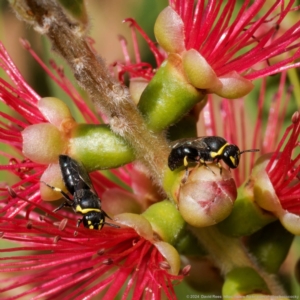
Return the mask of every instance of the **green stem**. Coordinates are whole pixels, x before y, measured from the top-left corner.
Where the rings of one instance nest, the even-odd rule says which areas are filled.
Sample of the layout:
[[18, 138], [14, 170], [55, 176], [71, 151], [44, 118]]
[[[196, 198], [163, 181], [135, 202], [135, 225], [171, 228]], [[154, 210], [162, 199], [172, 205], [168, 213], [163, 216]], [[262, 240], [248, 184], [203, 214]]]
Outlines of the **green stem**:
[[240, 239], [231, 237], [224, 235], [220, 232], [216, 226], [212, 226], [203, 228], [196, 228], [190, 226], [189, 228], [192, 232], [198, 239], [203, 245], [213, 258], [215, 264], [221, 269], [224, 274], [226, 274], [230, 271], [236, 268], [245, 267], [251, 267], [263, 278], [272, 294], [273, 295], [286, 295], [286, 293], [274, 277], [274, 274], [270, 274], [261, 269], [250, 254], [242, 243]]

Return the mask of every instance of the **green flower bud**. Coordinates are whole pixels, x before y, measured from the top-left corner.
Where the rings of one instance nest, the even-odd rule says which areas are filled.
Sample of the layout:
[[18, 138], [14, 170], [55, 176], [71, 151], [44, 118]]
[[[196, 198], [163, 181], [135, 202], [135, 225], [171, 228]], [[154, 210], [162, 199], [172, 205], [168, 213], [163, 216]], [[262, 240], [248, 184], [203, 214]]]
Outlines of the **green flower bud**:
[[79, 124], [78, 126], [74, 127], [71, 133], [71, 137], [69, 141], [68, 150], [69, 155], [75, 159], [82, 162], [86, 169], [90, 172], [94, 170], [113, 168], [115, 168], [130, 162], [135, 159], [134, 153], [130, 146], [120, 137], [114, 134], [107, 125]]
[[185, 170], [182, 170], [182, 168], [179, 168], [173, 171], [172, 171], [168, 168], [167, 168], [164, 175], [164, 179], [163, 186], [166, 192], [168, 193], [169, 199], [178, 205], [178, 202], [180, 187], [182, 183], [182, 179], [184, 178], [185, 174]]
[[203, 100], [204, 96], [201, 92], [190, 84], [183, 73], [181, 57], [175, 54], [171, 54], [165, 62], [160, 67], [155, 75], [149, 83], [142, 94], [138, 106], [139, 109], [145, 118], [149, 128], [155, 132], [159, 132], [179, 121], [195, 104]]
[[265, 210], [260, 208], [254, 200], [253, 189], [253, 182], [250, 180], [238, 189], [238, 195], [231, 213], [224, 221], [220, 222], [217, 226], [221, 232], [227, 235], [239, 237], [243, 236], [247, 236], [252, 234], [271, 222], [275, 221], [276, 219], [274, 215]]
[[[256, 294], [263, 296], [270, 295], [270, 292], [265, 282], [258, 274], [255, 270], [249, 267], [243, 267], [241, 268], [237, 268], [233, 270], [226, 274], [225, 278], [225, 282], [223, 286], [222, 293], [224, 295], [226, 295], [226, 299], [230, 299], [232, 300], [236, 299], [235, 297]], [[259, 297], [253, 299], [260, 299]]]
[[262, 229], [248, 238], [247, 242], [250, 252], [255, 255], [256, 259], [258, 260], [259, 264], [263, 266], [265, 270], [271, 273], [277, 273], [280, 266], [285, 259], [287, 255], [294, 237], [294, 235], [289, 232], [277, 221], [266, 226]]
[[185, 223], [181, 215], [174, 205], [170, 201], [166, 200], [152, 205], [141, 215], [144, 217], [150, 222], [153, 229], [159, 236], [162, 240], [169, 243], [173, 245], [176, 243], [178, 238], [182, 231], [185, 227]]

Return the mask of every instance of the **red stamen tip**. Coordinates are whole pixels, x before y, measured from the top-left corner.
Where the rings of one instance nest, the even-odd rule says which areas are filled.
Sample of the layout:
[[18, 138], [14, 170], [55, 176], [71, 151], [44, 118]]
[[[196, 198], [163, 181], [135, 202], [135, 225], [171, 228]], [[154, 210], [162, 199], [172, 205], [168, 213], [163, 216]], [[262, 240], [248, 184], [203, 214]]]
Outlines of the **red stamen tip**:
[[300, 116], [300, 114], [297, 110], [293, 115], [291, 119], [293, 123], [295, 123], [299, 122]]
[[23, 48], [25, 48], [27, 50], [31, 49], [31, 46], [28, 40], [21, 38], [19, 40]]

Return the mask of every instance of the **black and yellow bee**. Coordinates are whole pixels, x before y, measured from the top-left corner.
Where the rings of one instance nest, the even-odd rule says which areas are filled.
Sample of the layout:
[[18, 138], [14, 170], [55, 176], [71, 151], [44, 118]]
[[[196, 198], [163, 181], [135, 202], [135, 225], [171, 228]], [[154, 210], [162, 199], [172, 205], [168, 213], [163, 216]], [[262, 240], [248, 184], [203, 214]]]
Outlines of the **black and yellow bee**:
[[105, 224], [114, 227], [120, 227], [116, 225], [104, 222], [106, 217], [111, 219], [101, 208], [101, 201], [94, 189], [87, 171], [82, 164], [78, 162], [66, 155], [59, 155], [59, 164], [61, 171], [63, 181], [68, 191], [73, 197], [71, 200], [70, 196], [60, 189], [52, 186], [46, 183], [45, 184], [53, 190], [61, 193], [65, 200], [61, 205], [54, 210], [54, 213], [64, 207], [71, 207], [75, 212], [83, 215], [82, 219], [79, 219], [77, 223], [77, 227], [82, 223], [87, 228], [100, 230]]
[[222, 169], [219, 161], [223, 160], [228, 167], [233, 169], [238, 167], [240, 158], [240, 155], [246, 152], [256, 152], [260, 149], [253, 149], [241, 151], [239, 149], [236, 145], [228, 143], [224, 138], [217, 136], [205, 136], [207, 137], [189, 138], [182, 139], [175, 141], [172, 145], [172, 149], [169, 155], [168, 160], [168, 166], [172, 171], [182, 166], [188, 169], [188, 163], [200, 163], [206, 166], [206, 162], [211, 162], [216, 163], [219, 167], [221, 173]]

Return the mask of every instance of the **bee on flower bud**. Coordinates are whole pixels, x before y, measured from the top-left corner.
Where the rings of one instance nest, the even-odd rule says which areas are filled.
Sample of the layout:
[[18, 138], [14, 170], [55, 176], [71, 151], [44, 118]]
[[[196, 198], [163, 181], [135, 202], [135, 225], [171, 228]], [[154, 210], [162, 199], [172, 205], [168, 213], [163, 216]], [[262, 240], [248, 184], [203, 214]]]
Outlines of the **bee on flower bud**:
[[229, 168], [234, 169], [238, 167], [240, 159], [240, 155], [246, 152], [256, 152], [260, 149], [252, 149], [241, 151], [236, 145], [228, 143], [224, 138], [217, 136], [205, 136], [207, 137], [188, 138], [180, 139], [171, 144], [172, 148], [168, 158], [168, 166], [172, 171], [182, 166], [186, 167], [186, 172], [188, 175], [188, 167], [189, 163], [199, 163], [204, 165], [208, 168], [207, 163], [215, 163], [220, 169], [220, 173], [222, 173], [222, 169], [221, 165], [219, 161], [223, 160], [224, 162]]
[[64, 183], [68, 191], [73, 197], [71, 200], [70, 196], [60, 189], [52, 186], [46, 183], [45, 184], [53, 190], [61, 193], [65, 200], [61, 205], [54, 210], [55, 212], [66, 206], [67, 207], [71, 207], [75, 212], [83, 215], [83, 218], [78, 220], [77, 227], [82, 223], [86, 228], [100, 230], [105, 224], [113, 227], [120, 228], [117, 225], [105, 222], [105, 218], [110, 218], [101, 208], [101, 202], [93, 187], [89, 176], [85, 168], [78, 162], [66, 155], [59, 155], [59, 165]]

